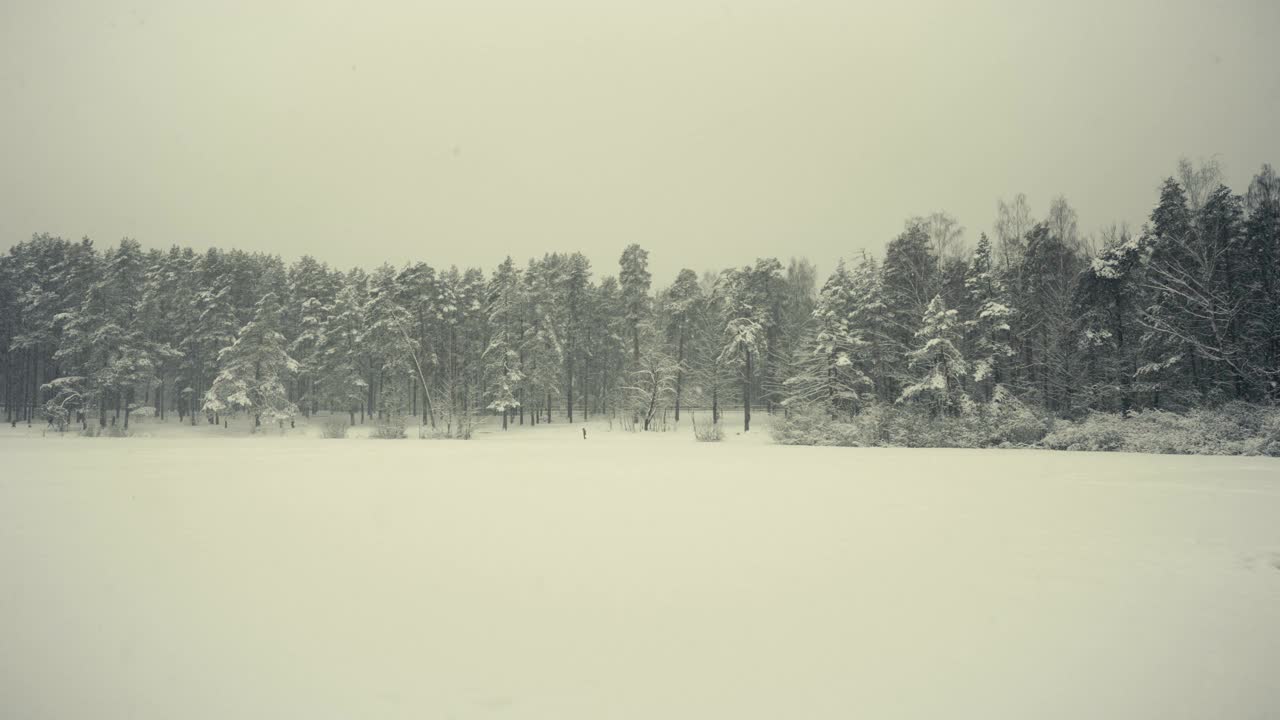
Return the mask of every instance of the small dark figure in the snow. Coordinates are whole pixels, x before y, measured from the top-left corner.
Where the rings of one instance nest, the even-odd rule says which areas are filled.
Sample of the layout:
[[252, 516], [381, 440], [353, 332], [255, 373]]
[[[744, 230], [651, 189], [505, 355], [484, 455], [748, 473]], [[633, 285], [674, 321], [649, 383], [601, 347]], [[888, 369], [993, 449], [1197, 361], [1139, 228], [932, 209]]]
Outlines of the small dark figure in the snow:
[[587, 431], [585, 427], [582, 428], [583, 437], [584, 441], [587, 437]]

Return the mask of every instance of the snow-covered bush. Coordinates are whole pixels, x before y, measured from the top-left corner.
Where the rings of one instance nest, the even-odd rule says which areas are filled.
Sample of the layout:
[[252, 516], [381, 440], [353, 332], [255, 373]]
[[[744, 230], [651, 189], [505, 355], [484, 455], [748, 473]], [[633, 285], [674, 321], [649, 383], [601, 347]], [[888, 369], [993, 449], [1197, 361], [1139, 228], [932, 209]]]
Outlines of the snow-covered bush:
[[1231, 403], [1217, 409], [1199, 408], [1184, 414], [1158, 410], [1139, 411], [1126, 418], [1119, 415], [1095, 413], [1077, 422], [1062, 421], [1044, 438], [1043, 446], [1053, 449], [1097, 451], [1116, 451], [1165, 454], [1250, 455], [1280, 456], [1280, 409], [1237, 403]]
[[71, 423], [71, 412], [51, 401], [45, 406], [45, 415], [49, 428], [53, 429], [60, 433], [65, 432], [68, 427]]
[[837, 420], [817, 406], [796, 408], [773, 423], [773, 436], [779, 444], [845, 446], [919, 447], [954, 447], [961, 448], [1031, 446], [1039, 442], [1048, 431], [1048, 422], [1014, 399], [1009, 398], [1000, 403], [993, 403], [957, 416], [938, 415], [929, 406], [874, 404], [847, 421]]
[[1041, 442], [1045, 448], [1061, 450], [1100, 451], [1120, 451], [1124, 445], [1124, 435], [1120, 425], [1121, 419], [1120, 415], [1104, 414], [1094, 414], [1081, 421], [1059, 421], [1054, 428]]
[[405, 439], [407, 436], [403, 422], [387, 421], [376, 425], [370, 437], [378, 439]]
[[992, 397], [992, 402], [981, 406], [976, 419], [981, 425], [981, 431], [985, 435], [982, 446], [1032, 446], [1040, 442], [1050, 430], [1050, 421], [1037, 413], [1001, 386], [997, 386]]
[[346, 438], [349, 427], [348, 421], [340, 417], [335, 417], [326, 420], [321, 427], [322, 437], [328, 439], [341, 439]]
[[773, 439], [779, 444], [792, 445], [844, 446], [849, 447], [862, 445], [859, 424], [836, 421], [825, 408], [817, 405], [796, 406], [783, 417], [776, 417], [770, 428]]
[[719, 442], [723, 440], [724, 435], [722, 425], [718, 423], [706, 423], [699, 425], [695, 418], [692, 422], [696, 440], [700, 442]]
[[981, 418], [971, 413], [950, 417], [932, 414], [930, 407], [881, 407], [872, 418], [877, 445], [924, 448], [984, 447], [989, 444], [982, 427]]

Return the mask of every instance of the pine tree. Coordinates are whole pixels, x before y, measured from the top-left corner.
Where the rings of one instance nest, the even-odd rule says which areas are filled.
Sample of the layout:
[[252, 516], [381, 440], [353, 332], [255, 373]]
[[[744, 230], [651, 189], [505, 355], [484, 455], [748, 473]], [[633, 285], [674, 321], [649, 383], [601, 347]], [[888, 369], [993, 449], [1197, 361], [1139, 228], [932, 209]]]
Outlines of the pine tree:
[[136, 386], [154, 379], [156, 354], [168, 354], [168, 346], [159, 346], [149, 340], [139, 313], [145, 273], [141, 249], [136, 241], [125, 239], [104, 256], [101, 278], [90, 285], [83, 302], [77, 310], [58, 316], [64, 327], [64, 335], [54, 358], [79, 371], [73, 376], [64, 376], [56, 382], [59, 406], [65, 408], [69, 393], [79, 396], [78, 403], [81, 408], [94, 404], [99, 410], [99, 425], [105, 426], [108, 405], [114, 407], [117, 417], [123, 412], [124, 427], [128, 429]]
[[1018, 344], [1023, 352], [1020, 365], [1026, 373], [1020, 379], [1019, 394], [1036, 399], [1036, 403], [1052, 411], [1069, 414], [1078, 410], [1077, 388], [1084, 384], [1082, 378], [1085, 365], [1081, 357], [1083, 351], [1075, 337], [1077, 324], [1073, 304], [1078, 278], [1087, 266], [1082, 257], [1046, 222], [1036, 224], [1028, 234], [1020, 272], [1021, 284], [1015, 291], [1015, 307], [1035, 321], [1019, 324]]
[[867, 342], [862, 358], [854, 357], [854, 369], [859, 370], [870, 379], [875, 398], [882, 402], [891, 402], [896, 396], [897, 379], [892, 375], [897, 360], [898, 350], [894, 336], [893, 314], [886, 302], [883, 284], [883, 274], [874, 258], [864, 255], [850, 273], [850, 313], [849, 326], [851, 334]]
[[628, 359], [632, 356], [630, 336], [623, 310], [622, 292], [616, 278], [610, 276], [602, 279], [592, 292], [593, 301], [590, 313], [589, 352], [596, 375], [594, 386], [595, 407], [598, 412], [605, 414], [617, 409], [618, 387], [624, 378]]
[[[67, 396], [51, 387], [49, 383], [67, 384], [60, 378], [70, 369], [59, 355], [66, 342], [65, 324], [80, 311], [89, 288], [101, 280], [101, 263], [87, 238], [76, 244], [47, 235], [36, 235], [29, 241], [13, 247], [4, 263], [8, 270], [5, 282], [13, 315], [6, 318], [8, 340], [2, 348], [6, 355], [6, 408], [11, 425], [24, 418], [29, 425], [42, 408], [46, 413], [68, 400]], [[77, 393], [72, 402], [85, 400]]]
[[[563, 258], [561, 272], [558, 281], [563, 310], [562, 323], [565, 352], [564, 356], [567, 421], [573, 422], [575, 401], [575, 374], [583, 360], [583, 339], [586, 333], [587, 311], [585, 307], [590, 295], [590, 263], [580, 252]], [[581, 382], [585, 372], [578, 372], [577, 382]]]
[[1124, 232], [1117, 232], [1104, 246], [1082, 274], [1077, 290], [1077, 305], [1080, 317], [1080, 336], [1078, 341], [1085, 349], [1092, 365], [1090, 390], [1093, 406], [1109, 405], [1113, 398], [1118, 401], [1117, 409], [1126, 414], [1134, 404], [1136, 394], [1150, 390], [1137, 383], [1141, 329], [1136, 320], [1143, 289], [1142, 274], [1146, 260], [1147, 250], [1142, 242]]
[[971, 259], [964, 279], [969, 303], [974, 316], [964, 323], [969, 332], [969, 345], [973, 348], [974, 358], [972, 378], [981, 397], [989, 401], [994, 395], [995, 389], [1005, 381], [1005, 366], [1015, 354], [1010, 338], [1011, 322], [1015, 314], [1010, 305], [1009, 294], [1000, 272], [995, 264], [990, 243], [986, 235], [982, 234]]
[[765, 345], [768, 306], [765, 300], [762, 280], [769, 279], [754, 271], [751, 266], [724, 273], [724, 316], [719, 361], [735, 364], [738, 368], [741, 381], [744, 418], [744, 432], [750, 430], [752, 402], [752, 391], [756, 381], [758, 358]]
[[694, 340], [691, 374], [693, 397], [703, 405], [709, 405], [712, 412], [712, 424], [719, 424], [722, 406], [732, 401], [730, 383], [734, 363], [731, 356], [725, 357], [724, 336], [726, 314], [725, 297], [727, 289], [727, 274], [718, 275], [708, 272], [701, 279], [701, 299], [694, 305], [692, 336]]
[[[196, 281], [200, 289], [191, 295], [190, 321], [179, 348], [184, 355], [184, 366], [190, 381], [182, 392], [189, 404], [191, 425], [196, 423], [196, 411], [212, 380], [218, 373], [218, 352], [233, 343], [240, 325], [234, 299], [240, 294], [235, 285], [236, 281], [227, 258], [215, 248], [211, 248], [198, 262]], [[216, 416], [209, 416], [209, 423], [216, 422]]]
[[883, 319], [886, 323], [881, 332], [884, 342], [882, 355], [885, 371], [882, 379], [885, 397], [892, 397], [900, 393], [899, 389], [909, 382], [909, 372], [904, 363], [906, 354], [911, 347], [930, 300], [940, 292], [937, 258], [931, 254], [929, 237], [925, 228], [918, 224], [908, 224], [907, 228], [886, 247], [885, 259], [881, 266], [880, 297], [883, 303]]
[[365, 326], [363, 297], [357, 281], [349, 277], [343, 281], [332, 304], [326, 308], [324, 327], [319, 336], [320, 342], [317, 352], [323, 380], [322, 388], [326, 399], [333, 407], [348, 412], [351, 424], [355, 424], [355, 413], [360, 407], [368, 384], [361, 371], [361, 339]]
[[558, 256], [547, 255], [541, 261], [531, 260], [524, 275], [524, 293], [526, 297], [524, 331], [521, 346], [525, 364], [524, 380], [529, 408], [534, 411], [532, 420], [535, 424], [541, 420], [551, 421], [552, 399], [560, 394], [565, 352], [561, 337], [563, 307], [559, 302], [558, 286], [560, 265]]
[[917, 345], [908, 354], [908, 366], [914, 381], [903, 389], [898, 402], [919, 404], [928, 407], [934, 416], [957, 416], [971, 409], [971, 400], [964, 391], [963, 381], [970, 368], [956, 346], [959, 337], [957, 312], [946, 308], [940, 296], [935, 296], [928, 306], [916, 335]]
[[808, 342], [796, 352], [798, 359], [795, 370], [783, 385], [787, 396], [783, 403], [788, 406], [817, 404], [834, 416], [850, 416], [856, 413], [870, 397], [873, 383], [863, 370], [864, 360], [869, 344], [853, 325], [855, 280], [841, 260], [836, 269], [823, 286], [812, 313], [817, 325]]
[[1243, 312], [1244, 331], [1252, 350], [1250, 354], [1252, 371], [1272, 402], [1280, 398], [1280, 180], [1270, 165], [1264, 165], [1252, 181], [1245, 197], [1246, 218], [1244, 228], [1244, 257], [1252, 259], [1253, 271], [1249, 277], [1247, 298]]
[[619, 283], [621, 287], [625, 316], [633, 343], [634, 358], [638, 360], [640, 355], [640, 325], [647, 316], [649, 308], [649, 292], [651, 281], [651, 276], [647, 268], [648, 262], [648, 252], [635, 243], [625, 249], [620, 258]]
[[310, 416], [318, 410], [322, 363], [319, 352], [324, 343], [326, 307], [333, 302], [336, 291], [336, 284], [328, 267], [309, 256], [305, 256], [288, 269], [288, 301], [285, 316], [290, 332], [284, 333], [289, 341], [289, 354], [299, 362], [294, 398], [304, 416]]
[[674, 391], [674, 420], [679, 423], [686, 365], [686, 355], [691, 343], [691, 328], [696, 307], [702, 295], [696, 272], [686, 268], [681, 270], [672, 286], [664, 293], [663, 305], [666, 318], [665, 333], [667, 341], [673, 346], [676, 371]]
[[244, 411], [253, 416], [255, 429], [265, 417], [269, 422], [288, 420], [297, 413], [297, 408], [289, 401], [286, 386], [288, 375], [298, 369], [298, 364], [286, 353], [284, 336], [278, 330], [281, 308], [275, 293], [268, 293], [255, 305], [253, 317], [239, 332], [233, 343], [219, 352], [218, 359], [220, 370], [205, 396], [204, 407], [206, 412]]
[[453, 267], [439, 275], [439, 296], [438, 313], [443, 332], [440, 344], [443, 390], [442, 396], [447, 403], [443, 410], [447, 433], [452, 437], [466, 438], [470, 436], [474, 413], [479, 409], [484, 392], [484, 369], [481, 359], [485, 346], [484, 334], [485, 316], [483, 304], [485, 289], [484, 278], [478, 270], [468, 269], [464, 273]]
[[371, 275], [369, 294], [363, 312], [365, 324], [360, 340], [369, 360], [372, 374], [369, 381], [377, 385], [370, 394], [374, 399], [371, 408], [383, 419], [400, 419], [408, 412], [410, 383], [415, 370], [415, 348], [408, 330], [412, 323], [412, 315], [397, 302], [400, 293], [397, 283], [397, 274], [390, 265], [384, 264]]
[[[436, 427], [436, 417], [433, 396], [439, 363], [438, 351], [440, 344], [442, 317], [437, 308], [440, 291], [435, 271], [431, 266], [420, 262], [408, 266], [401, 271], [397, 284], [401, 291], [400, 304], [408, 310], [412, 319], [410, 333], [415, 349], [415, 366], [422, 402], [421, 413], [422, 423]], [[418, 393], [414, 392], [411, 403], [417, 402]]]
[[489, 394], [490, 401], [487, 407], [501, 414], [504, 431], [508, 428], [510, 415], [521, 407], [519, 399], [523, 378], [522, 365], [519, 352], [522, 312], [521, 273], [508, 256], [495, 271], [489, 285], [487, 311], [491, 335], [483, 357], [495, 379], [495, 384]]

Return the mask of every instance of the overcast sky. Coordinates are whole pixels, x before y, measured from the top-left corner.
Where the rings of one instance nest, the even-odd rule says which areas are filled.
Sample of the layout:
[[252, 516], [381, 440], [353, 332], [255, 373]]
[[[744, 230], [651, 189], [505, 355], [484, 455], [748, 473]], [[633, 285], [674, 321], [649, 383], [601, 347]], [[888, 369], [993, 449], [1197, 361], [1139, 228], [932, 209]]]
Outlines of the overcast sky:
[[992, 225], [997, 198], [1025, 191], [1037, 215], [1061, 192], [1076, 206], [1086, 232], [1120, 220], [1140, 226], [1180, 156], [1218, 158], [1238, 192], [1262, 162], [1280, 162], [1280, 3], [1270, 0], [1227, 2], [750, 2], [663, 1], [419, 2], [373, 9], [357, 2], [9, 2], [0, 8], [0, 241], [5, 248], [41, 231], [108, 244], [130, 235], [147, 246], [212, 245], [316, 257], [342, 267], [412, 260], [491, 267], [508, 253], [521, 260], [553, 250], [586, 252], [597, 273], [613, 273], [622, 247], [635, 241], [649, 249], [656, 280], [666, 282], [682, 265], [702, 269], [747, 263], [759, 256], [808, 255], [825, 273], [839, 256], [883, 248], [908, 216], [944, 209], [958, 217], [972, 239]]

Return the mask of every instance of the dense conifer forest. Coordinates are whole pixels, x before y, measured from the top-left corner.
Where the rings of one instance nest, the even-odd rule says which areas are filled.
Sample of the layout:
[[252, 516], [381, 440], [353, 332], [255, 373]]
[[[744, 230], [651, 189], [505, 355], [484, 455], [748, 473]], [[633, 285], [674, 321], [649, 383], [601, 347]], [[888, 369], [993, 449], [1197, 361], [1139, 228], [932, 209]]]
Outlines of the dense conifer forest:
[[910, 219], [880, 257], [861, 255], [845, 259], [823, 280], [807, 260], [763, 258], [748, 266], [712, 271], [681, 270], [669, 287], [653, 286], [645, 249], [633, 244], [622, 251], [617, 268], [593, 268], [581, 253], [550, 253], [522, 264], [508, 257], [491, 270], [413, 264], [341, 270], [306, 256], [288, 264], [280, 257], [237, 250], [146, 249], [130, 238], [108, 247], [41, 234], [14, 246], [0, 261], [0, 371], [6, 422], [126, 426], [137, 412], [197, 424], [241, 413], [257, 425], [288, 422], [323, 411], [346, 415], [350, 422], [420, 422], [450, 436], [467, 437], [477, 417], [488, 416], [503, 427], [608, 416], [638, 430], [658, 430], [695, 408], [710, 422], [732, 407], [749, 430], [752, 414], [808, 412], [850, 419], [878, 406], [907, 409], [941, 421], [971, 415], [994, 403], [1014, 403], [1046, 417], [1077, 418], [1092, 412], [1183, 411], [1235, 401], [1272, 405], [1280, 391], [1280, 179], [1265, 165], [1241, 195], [1222, 185], [1215, 167], [1184, 164], [1161, 187], [1147, 222], [1086, 235], [1065, 199], [1054, 200], [1044, 218], [1034, 217], [1024, 196], [1000, 202], [992, 234], [966, 239], [957, 220], [943, 213]]

